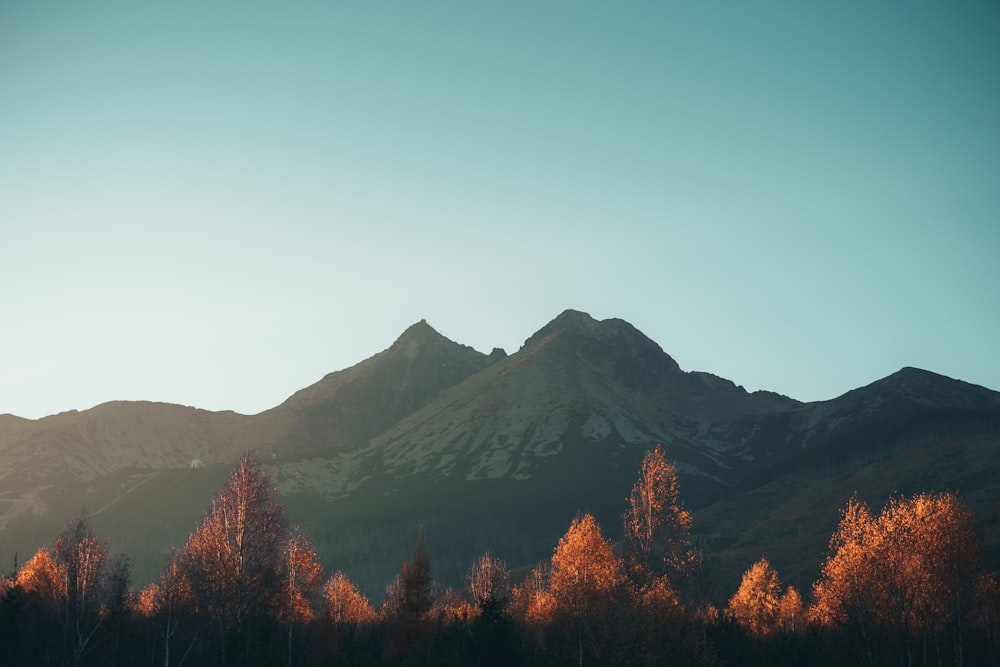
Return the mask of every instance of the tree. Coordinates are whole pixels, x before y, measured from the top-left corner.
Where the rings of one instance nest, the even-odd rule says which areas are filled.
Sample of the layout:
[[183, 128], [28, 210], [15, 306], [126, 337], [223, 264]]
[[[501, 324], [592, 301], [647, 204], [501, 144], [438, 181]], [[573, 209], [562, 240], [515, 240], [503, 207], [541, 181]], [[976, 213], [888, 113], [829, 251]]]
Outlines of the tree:
[[728, 603], [726, 614], [755, 637], [769, 637], [779, 628], [781, 586], [776, 572], [766, 558], [762, 557], [744, 573], [740, 586]]
[[679, 485], [675, 465], [668, 460], [662, 448], [658, 445], [645, 454], [638, 478], [632, 489], [623, 521], [626, 550], [626, 567], [629, 575], [640, 588], [665, 575], [675, 590], [683, 586], [698, 560], [698, 553], [690, 543], [691, 514], [683, 508], [679, 495]]
[[604, 538], [599, 525], [591, 514], [575, 517], [567, 532], [559, 541], [551, 560], [550, 591], [554, 600], [557, 614], [562, 615], [574, 629], [577, 639], [578, 663], [583, 664], [585, 638], [593, 645], [599, 638], [595, 636], [596, 627], [608, 621], [607, 613], [613, 606], [624, 582], [620, 564], [610, 541]]
[[328, 619], [335, 624], [352, 625], [356, 626], [369, 624], [375, 620], [375, 613], [367, 597], [361, 594], [347, 576], [342, 572], [337, 572], [323, 585], [324, 611]]
[[424, 546], [422, 526], [418, 532], [412, 561], [404, 563], [396, 580], [388, 587], [382, 609], [382, 614], [388, 626], [390, 638], [385, 647], [388, 661], [405, 661], [422, 647], [429, 648], [432, 627], [430, 623], [436, 599], [431, 572], [430, 558]]
[[36, 552], [20, 569], [15, 580], [16, 584], [26, 593], [32, 594], [45, 601], [55, 605], [59, 599], [65, 595], [65, 577], [48, 547], [43, 547]]
[[190, 536], [181, 554], [182, 571], [191, 583], [197, 608], [209, 618], [219, 632], [220, 662], [226, 663], [226, 642], [231, 639], [241, 642], [249, 655], [253, 633], [246, 633], [248, 623], [259, 623], [271, 609], [279, 607], [283, 586], [281, 574], [284, 568], [287, 518], [265, 469], [248, 451], [240, 458], [227, 483], [212, 501], [209, 511], [199, 526]]
[[542, 563], [533, 568], [523, 582], [512, 589], [511, 615], [519, 622], [523, 629], [537, 644], [541, 643], [545, 628], [552, 623], [556, 605], [555, 600], [549, 589], [549, 563]]
[[470, 596], [474, 604], [482, 609], [491, 604], [495, 604], [501, 609], [506, 607], [509, 601], [510, 593], [509, 573], [505, 562], [494, 554], [489, 551], [476, 560], [470, 568], [467, 577]]
[[123, 609], [128, 583], [128, 563], [124, 556], [113, 556], [108, 553], [107, 545], [91, 529], [88, 514], [83, 512], [70, 522], [49, 546], [41, 548], [22, 568], [16, 581], [25, 594], [33, 597], [43, 618], [54, 619], [62, 633], [61, 641], [65, 662], [73, 667], [78, 667], [96, 639], [105, 622]]
[[425, 619], [435, 604], [430, 559], [424, 546], [422, 526], [418, 533], [412, 561], [403, 567], [401, 574], [402, 598], [402, 615], [411, 623], [418, 625]]
[[63, 635], [59, 619], [59, 611], [65, 596], [65, 578], [49, 547], [42, 547], [22, 565], [16, 576], [15, 585], [20, 591], [20, 622], [15, 634], [20, 639], [23, 646], [21, 658], [25, 664], [34, 663], [42, 664], [63, 661]]
[[830, 542], [829, 552], [814, 590], [813, 619], [822, 626], [858, 631], [865, 646], [870, 664], [879, 663], [879, 639], [895, 636], [901, 653], [911, 660], [914, 643], [920, 640], [926, 656], [928, 638], [940, 652], [939, 640], [950, 631], [954, 658], [961, 663], [963, 650], [963, 628], [974, 613], [975, 587], [983, 572], [978, 555], [978, 544], [970, 513], [964, 509], [956, 496], [949, 493], [918, 494], [910, 499], [893, 497], [876, 519], [857, 498], [852, 498], [843, 512], [840, 524]]
[[805, 608], [800, 594], [796, 588], [789, 585], [779, 600], [779, 626], [782, 631], [788, 633], [795, 633], [801, 631], [805, 623]]
[[157, 582], [151, 583], [140, 592], [136, 606], [136, 612], [151, 622], [163, 645], [164, 667], [171, 667], [174, 663], [176, 644], [183, 640], [182, 649], [176, 665], [183, 665], [197, 643], [198, 635], [191, 622], [194, 611], [195, 595], [190, 581], [184, 574], [176, 557], [173, 557], [164, 569]]
[[512, 592], [506, 563], [489, 550], [474, 562], [467, 573], [469, 595], [476, 612], [471, 627], [473, 643], [472, 654], [477, 665], [506, 665], [519, 663], [517, 652], [518, 637], [515, 628], [514, 620], [509, 612], [511, 606]]
[[308, 622], [313, 618], [313, 602], [322, 583], [323, 570], [310, 540], [296, 529], [287, 539], [283, 551], [283, 563], [284, 567], [283, 586], [278, 617], [287, 627], [287, 656], [289, 667], [293, 664], [293, 628]]

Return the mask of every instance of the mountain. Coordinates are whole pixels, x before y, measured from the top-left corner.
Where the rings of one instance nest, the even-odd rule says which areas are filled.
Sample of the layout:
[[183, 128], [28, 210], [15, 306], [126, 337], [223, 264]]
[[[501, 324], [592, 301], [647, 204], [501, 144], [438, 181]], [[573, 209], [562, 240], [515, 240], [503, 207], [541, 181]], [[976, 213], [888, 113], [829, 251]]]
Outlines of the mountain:
[[[117, 402], [34, 421], [0, 415], [0, 511], [0, 559], [28, 553], [50, 539], [83, 504], [92, 512], [98, 529], [132, 556], [138, 581], [154, 577], [168, 548], [183, 543], [240, 452], [250, 446], [268, 464], [293, 519], [310, 531], [329, 569], [344, 569], [376, 598], [409, 552], [418, 526], [423, 525], [439, 579], [456, 584], [473, 557], [491, 548], [517, 567], [547, 557], [577, 510], [593, 512], [609, 535], [620, 534], [619, 517], [645, 450], [661, 442], [678, 466], [685, 503], [695, 511], [697, 535], [711, 555], [705, 561], [720, 582], [741, 572], [756, 547], [778, 550], [778, 564], [804, 580], [818, 564], [839, 508], [854, 489], [882, 499], [895, 490], [958, 487], [987, 513], [1000, 492], [1000, 475], [978, 475], [1000, 452], [1000, 393], [911, 367], [829, 401], [805, 403], [770, 392], [748, 392], [730, 380], [682, 368], [660, 346], [622, 319], [595, 320], [585, 313], [568, 310], [531, 335], [517, 352], [484, 354], [444, 338], [423, 320], [407, 329], [389, 348], [347, 369], [332, 373], [257, 416], [210, 412], [175, 405]], [[986, 530], [991, 546], [1000, 542]]]

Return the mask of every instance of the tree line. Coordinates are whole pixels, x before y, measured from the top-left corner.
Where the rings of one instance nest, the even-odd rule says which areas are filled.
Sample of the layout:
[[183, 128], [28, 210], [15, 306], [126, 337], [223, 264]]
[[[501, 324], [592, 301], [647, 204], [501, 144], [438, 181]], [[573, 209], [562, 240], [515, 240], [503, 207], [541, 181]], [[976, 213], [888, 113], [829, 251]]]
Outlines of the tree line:
[[935, 493], [892, 499], [877, 516], [856, 497], [845, 506], [818, 578], [807, 595], [783, 584], [765, 557], [749, 567], [728, 603], [716, 605], [705, 596], [700, 553], [690, 539], [692, 516], [681, 504], [675, 467], [658, 445], [647, 453], [622, 515], [623, 541], [615, 545], [591, 514], [576, 516], [549, 559], [515, 578], [502, 559], [487, 551], [470, 565], [463, 590], [442, 587], [434, 581], [430, 554], [419, 529], [412, 558], [400, 568], [377, 608], [341, 571], [327, 577], [308, 536], [291, 524], [263, 465], [247, 452], [184, 545], [170, 556], [157, 581], [137, 591], [130, 587], [127, 558], [111, 553], [83, 513], [14, 572], [0, 576], [0, 665], [164, 665], [519, 665], [995, 664], [1000, 658], [1000, 590], [995, 573], [984, 566], [971, 514], [952, 493]]

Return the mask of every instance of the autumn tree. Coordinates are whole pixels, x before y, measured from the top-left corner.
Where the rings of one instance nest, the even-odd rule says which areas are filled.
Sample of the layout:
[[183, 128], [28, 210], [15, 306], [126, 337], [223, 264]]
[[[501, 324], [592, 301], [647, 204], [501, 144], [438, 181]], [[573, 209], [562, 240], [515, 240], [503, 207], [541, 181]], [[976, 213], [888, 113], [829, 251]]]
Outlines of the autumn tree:
[[269, 611], [279, 606], [284, 588], [281, 573], [284, 569], [287, 518], [265, 469], [248, 451], [240, 458], [227, 483], [211, 502], [210, 508], [200, 525], [190, 536], [181, 554], [182, 573], [188, 578], [194, 591], [196, 607], [209, 618], [219, 634], [219, 656], [222, 663], [227, 661], [226, 643], [231, 640], [240, 641], [249, 655], [254, 633], [247, 633], [248, 625], [266, 619]]
[[567, 532], [559, 541], [551, 560], [550, 591], [556, 607], [556, 613], [568, 621], [576, 637], [578, 663], [582, 665], [584, 658], [585, 641], [594, 650], [598, 648], [600, 627], [609, 620], [607, 615], [616, 601], [624, 582], [621, 566], [610, 541], [603, 536], [599, 525], [591, 514], [575, 517]]
[[729, 601], [726, 610], [726, 615], [744, 628], [752, 635], [758, 637], [769, 637], [779, 628], [780, 612], [781, 585], [777, 574], [766, 558], [762, 557], [744, 573], [740, 586]]
[[802, 631], [806, 621], [806, 615], [804, 603], [800, 594], [796, 588], [789, 585], [779, 600], [778, 604], [779, 626], [782, 631], [788, 633], [794, 633]]
[[471, 599], [481, 610], [490, 605], [495, 605], [501, 609], [507, 606], [510, 596], [510, 590], [509, 574], [505, 562], [494, 554], [488, 551], [477, 559], [470, 568], [466, 578]]
[[323, 580], [323, 569], [310, 540], [296, 529], [286, 540], [282, 552], [283, 560], [282, 592], [279, 600], [278, 619], [287, 626], [287, 657], [289, 667], [293, 664], [293, 632], [295, 627], [308, 623], [313, 617], [313, 604]]
[[170, 560], [157, 581], [148, 585], [140, 591], [135, 609], [138, 614], [152, 624], [158, 639], [162, 644], [164, 667], [184, 664], [197, 642], [197, 633], [193, 625], [195, 595], [190, 581], [182, 571], [178, 558], [174, 557]]
[[[41, 548], [22, 565], [15, 578], [15, 585], [20, 592], [19, 606], [22, 622], [16, 632], [24, 646], [22, 657], [28, 662], [43, 664], [63, 660], [63, 635], [59, 620], [59, 611], [65, 596], [65, 577], [48, 546]], [[30, 623], [23, 624], [24, 617], [30, 619]]]
[[880, 639], [895, 637], [901, 654], [911, 661], [915, 643], [919, 643], [926, 655], [928, 640], [940, 652], [940, 639], [950, 633], [954, 658], [961, 663], [963, 649], [963, 627], [973, 612], [976, 583], [981, 575], [977, 539], [970, 514], [952, 493], [919, 494], [911, 499], [893, 498], [876, 519], [857, 498], [852, 498], [843, 512], [840, 523], [830, 542], [829, 553], [814, 588], [812, 618], [822, 626], [857, 631], [864, 643], [870, 664], [880, 662]]
[[875, 535], [874, 520], [866, 504], [854, 495], [841, 511], [841, 519], [829, 542], [828, 555], [823, 565], [820, 579], [813, 586], [813, 604], [810, 609], [810, 617], [817, 624], [828, 627], [841, 627], [849, 622], [857, 624], [859, 630], [866, 638], [876, 628], [878, 612], [876, 605], [877, 591], [865, 589], [873, 583], [878, 567], [873, 541]]
[[23, 592], [35, 595], [39, 598], [54, 605], [65, 595], [64, 574], [61, 570], [48, 547], [42, 547], [28, 561], [24, 563], [18, 572], [15, 580], [16, 584]]
[[97, 639], [105, 623], [123, 609], [128, 585], [128, 564], [124, 556], [114, 556], [108, 552], [107, 544], [93, 532], [87, 513], [82, 513], [67, 525], [51, 544], [40, 549], [22, 568], [16, 581], [25, 594], [35, 599], [40, 618], [54, 619], [60, 630], [63, 655], [66, 664], [77, 667]]
[[324, 612], [327, 618], [334, 624], [352, 625], [356, 626], [369, 624], [375, 620], [375, 613], [367, 597], [360, 593], [344, 572], [337, 572], [323, 585], [323, 596]]
[[540, 644], [545, 630], [552, 622], [554, 616], [556, 605], [555, 599], [549, 589], [550, 568], [547, 562], [535, 566], [524, 580], [512, 589], [511, 610], [512, 616], [521, 626], [523, 631], [538, 644]]
[[[633, 486], [623, 518], [624, 535], [626, 548], [626, 568], [629, 576], [642, 588], [663, 576], [676, 591], [684, 586], [698, 560], [698, 553], [690, 543], [691, 515], [684, 508], [679, 496], [679, 484], [675, 465], [667, 459], [663, 449], [658, 445], [645, 454], [638, 478]], [[663, 589], [663, 581], [657, 587]]]

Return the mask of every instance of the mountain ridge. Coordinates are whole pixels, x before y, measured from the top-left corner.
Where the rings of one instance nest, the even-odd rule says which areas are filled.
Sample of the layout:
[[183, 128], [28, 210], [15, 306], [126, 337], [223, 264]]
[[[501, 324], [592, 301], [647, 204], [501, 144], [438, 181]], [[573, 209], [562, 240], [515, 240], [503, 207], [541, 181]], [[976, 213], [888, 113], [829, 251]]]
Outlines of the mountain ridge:
[[[700, 371], [685, 371], [655, 342], [623, 319], [596, 320], [583, 311], [567, 310], [540, 328], [514, 354], [485, 354], [446, 338], [423, 319], [406, 328], [388, 348], [297, 391], [280, 404], [255, 415], [138, 401], [118, 401], [35, 420], [0, 415], [0, 500], [22, 509], [17, 516], [0, 514], [4, 547], [27, 552], [46, 525], [54, 531], [84, 504], [101, 509], [100, 517], [133, 552], [140, 575], [148, 578], [163, 562], [158, 550], [176, 544], [190, 528], [232, 461], [245, 449], [256, 449], [297, 518], [313, 531], [326, 561], [361, 568], [368, 583], [378, 588], [378, 562], [410, 539], [409, 528], [423, 523], [449, 544], [442, 566], [457, 571], [472, 549], [493, 548], [515, 563], [526, 564], [550, 549], [576, 510], [591, 510], [612, 536], [643, 453], [660, 442], [678, 467], [684, 500], [696, 512], [808, 473], [824, 480], [874, 464], [916, 455], [929, 446], [945, 452], [951, 443], [975, 442], [1000, 451], [1000, 393], [911, 366], [830, 400], [805, 403], [770, 391], [749, 392], [730, 380]], [[162, 525], [151, 527], [141, 508], [156, 513]], [[955, 479], [977, 479], [973, 470], [955, 470]], [[490, 515], [470, 527], [475, 508]], [[378, 544], [379, 557], [372, 559], [366, 544]], [[964, 444], [965, 460], [976, 460]], [[498, 535], [505, 544], [488, 544]]]

